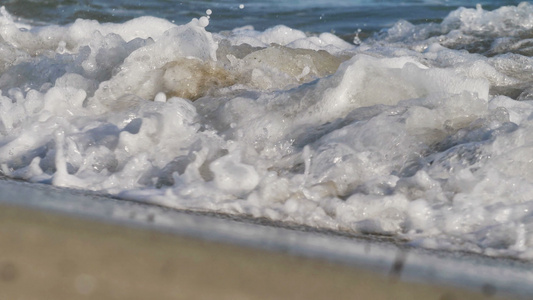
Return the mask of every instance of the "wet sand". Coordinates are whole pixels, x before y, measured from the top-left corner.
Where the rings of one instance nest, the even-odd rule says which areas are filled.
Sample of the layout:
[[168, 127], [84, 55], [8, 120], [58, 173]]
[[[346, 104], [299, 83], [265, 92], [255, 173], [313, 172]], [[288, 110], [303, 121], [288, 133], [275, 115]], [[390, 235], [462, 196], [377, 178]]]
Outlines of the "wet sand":
[[184, 237], [156, 231], [104, 223], [76, 217], [6, 204], [0, 204], [0, 299], [219, 299], [447, 299], [494, 299], [490, 289], [480, 292], [475, 292], [440, 286], [404, 282], [394, 277], [381, 275], [353, 267], [279, 253]]

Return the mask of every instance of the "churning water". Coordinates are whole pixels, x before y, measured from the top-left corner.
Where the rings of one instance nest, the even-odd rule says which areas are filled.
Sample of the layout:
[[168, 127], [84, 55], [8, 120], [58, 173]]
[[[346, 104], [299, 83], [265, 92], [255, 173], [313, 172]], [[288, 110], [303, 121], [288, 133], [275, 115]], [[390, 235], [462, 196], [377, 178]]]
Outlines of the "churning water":
[[533, 260], [533, 4], [490, 0], [469, 8], [458, 8], [462, 1], [290, 1], [140, 1], [7, 1], [0, 11], [0, 174], [11, 178], [108, 193], [121, 197], [178, 208], [240, 214], [343, 231], [396, 236], [421, 247], [470, 251]]

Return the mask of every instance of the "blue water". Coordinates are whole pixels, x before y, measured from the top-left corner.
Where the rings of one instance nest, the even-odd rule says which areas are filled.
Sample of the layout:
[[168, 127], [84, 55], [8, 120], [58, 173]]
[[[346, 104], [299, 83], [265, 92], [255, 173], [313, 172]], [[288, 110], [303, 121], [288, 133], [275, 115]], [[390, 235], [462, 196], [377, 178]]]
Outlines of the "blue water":
[[331, 32], [350, 40], [354, 34], [361, 29], [360, 37], [365, 37], [376, 31], [389, 27], [399, 20], [406, 20], [415, 24], [441, 21], [448, 13], [460, 7], [474, 7], [479, 3], [488, 11], [504, 5], [516, 5], [523, 1], [455, 1], [421, 0], [401, 1], [383, 0], [379, 1], [361, 0], [339, 0], [335, 1], [315, 0], [306, 1], [266, 0], [243, 0], [239, 1], [227, 0], [215, 1], [197, 0], [181, 1], [159, 0], [145, 1], [111, 0], [82, 1], [62, 0], [39, 1], [33, 0], [8, 0], [4, 4], [8, 11], [14, 15], [35, 23], [68, 24], [79, 18], [97, 20], [101, 22], [123, 22], [137, 17], [149, 15], [164, 18], [178, 24], [185, 24], [193, 18], [204, 16], [207, 9], [212, 9], [212, 14], [209, 29], [212, 33], [252, 24], [257, 31], [281, 24], [311, 33]]

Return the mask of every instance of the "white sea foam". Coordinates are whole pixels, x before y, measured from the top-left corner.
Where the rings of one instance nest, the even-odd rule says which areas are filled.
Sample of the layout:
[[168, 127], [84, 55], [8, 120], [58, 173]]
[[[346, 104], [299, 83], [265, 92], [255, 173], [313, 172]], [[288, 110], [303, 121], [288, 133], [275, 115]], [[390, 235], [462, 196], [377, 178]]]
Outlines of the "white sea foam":
[[531, 120], [533, 109], [531, 38], [533, 5], [526, 3], [489, 12], [482, 9], [458, 9], [440, 23], [415, 25], [403, 21], [355, 46], [328, 32], [315, 36], [281, 25], [259, 32], [248, 26], [221, 33], [209, 33], [207, 16], [181, 26], [153, 17], [141, 17], [122, 24], [103, 24], [87, 19], [64, 26], [31, 27], [16, 22], [3, 7], [0, 12], [0, 162], [3, 175], [30, 181], [98, 191], [179, 208], [222, 211], [347, 231], [399, 236], [424, 247], [447, 248], [533, 259], [533, 130]]

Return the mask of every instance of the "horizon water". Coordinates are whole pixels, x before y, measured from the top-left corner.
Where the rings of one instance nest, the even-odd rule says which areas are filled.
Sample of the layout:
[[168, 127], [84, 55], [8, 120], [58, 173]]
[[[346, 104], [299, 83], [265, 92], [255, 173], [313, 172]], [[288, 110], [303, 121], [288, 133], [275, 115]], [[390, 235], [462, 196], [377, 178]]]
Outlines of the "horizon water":
[[0, 175], [14, 179], [106, 193], [119, 197], [176, 208], [243, 215], [352, 233], [393, 236], [417, 247], [463, 251], [527, 260], [533, 260], [533, 4], [516, 1], [328, 1], [142, 1], [6, 1], [0, 9]]

